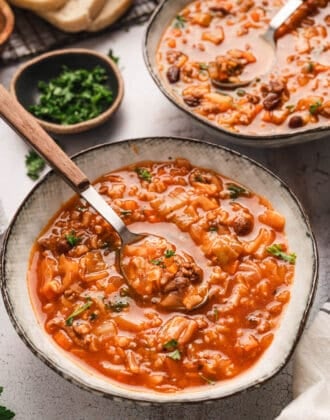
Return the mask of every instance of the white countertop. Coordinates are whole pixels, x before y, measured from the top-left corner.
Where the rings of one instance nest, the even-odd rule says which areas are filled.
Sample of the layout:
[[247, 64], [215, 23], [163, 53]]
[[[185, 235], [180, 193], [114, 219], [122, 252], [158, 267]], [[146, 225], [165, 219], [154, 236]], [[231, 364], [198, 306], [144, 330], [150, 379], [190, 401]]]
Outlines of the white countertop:
[[[51, 420], [60, 419], [73, 420], [133, 419], [138, 420], [153, 419], [225, 419], [235, 420], [242, 419], [273, 419], [291, 399], [290, 365], [274, 378], [259, 388], [240, 395], [207, 405], [199, 404], [191, 406], [167, 407], [144, 407], [115, 402], [88, 393], [67, 382], [48, 368], [31, 353], [18, 337], [8, 318], [0, 297], [0, 385], [5, 388], [0, 400], [0, 405], [5, 405], [14, 411], [18, 420]], [[194, 122], [174, 107], [158, 90], [151, 79], [143, 62], [141, 47], [144, 27], [134, 27], [127, 31], [120, 31], [80, 43], [76, 46], [91, 48], [106, 54], [111, 47], [116, 55], [120, 56], [120, 63], [125, 83], [125, 98], [119, 111], [109, 123], [97, 130], [74, 137], [58, 138], [68, 155], [99, 143], [145, 136], [172, 135], [194, 137], [214, 141], [200, 128], [196, 127]], [[330, 232], [330, 196], [329, 192], [330, 178], [330, 138], [315, 142], [277, 150], [261, 150], [232, 147], [259, 161], [279, 175], [295, 192], [309, 214], [318, 245], [320, 257], [320, 279], [313, 308], [312, 315], [330, 294], [327, 282], [330, 272], [329, 254]], [[8, 222], [34, 183], [26, 176], [24, 161], [28, 148], [9, 127], [0, 120], [0, 203]], [[7, 87], [16, 66], [0, 69], [0, 81]]]

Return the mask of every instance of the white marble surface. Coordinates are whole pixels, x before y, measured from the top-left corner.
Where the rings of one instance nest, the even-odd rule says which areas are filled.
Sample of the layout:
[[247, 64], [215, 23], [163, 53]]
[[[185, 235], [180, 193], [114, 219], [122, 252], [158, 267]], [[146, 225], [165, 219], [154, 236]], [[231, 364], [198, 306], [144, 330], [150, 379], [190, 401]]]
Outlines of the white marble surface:
[[[57, 375], [36, 358], [19, 339], [9, 321], [0, 298], [0, 385], [5, 388], [0, 400], [0, 405], [5, 405], [15, 411], [17, 420], [46, 420], [65, 419], [71, 420], [136, 419], [220, 419], [263, 419], [273, 419], [291, 399], [291, 385], [290, 366], [286, 367], [279, 375], [259, 388], [234, 397], [207, 405], [198, 404], [191, 406], [167, 407], [144, 407], [113, 402], [79, 389]], [[116, 141], [121, 139], [156, 135], [173, 135], [195, 137], [213, 141], [202, 129], [196, 127], [188, 117], [182, 114], [160, 94], [148, 74], [143, 62], [141, 48], [144, 27], [134, 27], [128, 31], [121, 31], [79, 44], [106, 53], [111, 47], [119, 57], [125, 83], [125, 97], [120, 110], [108, 124], [95, 131], [74, 137], [57, 138], [69, 155], [98, 143]], [[320, 256], [320, 278], [312, 315], [329, 294], [329, 285], [326, 281], [330, 273], [329, 254], [330, 232], [329, 224], [330, 206], [329, 181], [330, 155], [330, 138], [324, 140], [280, 150], [262, 150], [235, 148], [261, 162], [274, 171], [293, 188], [309, 214], [318, 244]], [[25, 174], [24, 157], [28, 149], [13, 131], [0, 120], [0, 198], [6, 220], [10, 220], [18, 206], [34, 184]], [[15, 67], [0, 69], [0, 81], [7, 86]]]

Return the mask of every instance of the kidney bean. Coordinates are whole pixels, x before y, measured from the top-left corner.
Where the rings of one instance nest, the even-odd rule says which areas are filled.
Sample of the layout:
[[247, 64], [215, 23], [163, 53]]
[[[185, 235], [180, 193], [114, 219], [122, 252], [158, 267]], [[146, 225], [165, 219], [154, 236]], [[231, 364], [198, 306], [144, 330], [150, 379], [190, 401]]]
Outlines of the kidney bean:
[[191, 107], [195, 107], [199, 105], [200, 103], [200, 99], [196, 97], [189, 95], [191, 96], [184, 96], [183, 99], [186, 104]]
[[178, 82], [180, 78], [180, 68], [174, 65], [170, 67], [169, 67], [166, 74], [168, 81], [172, 84]]
[[298, 128], [303, 126], [304, 124], [303, 118], [300, 116], [292, 116], [289, 120], [288, 124], [290, 128]]
[[263, 105], [266, 110], [273, 110], [281, 101], [281, 97], [276, 93], [269, 93], [266, 97], [263, 102]]

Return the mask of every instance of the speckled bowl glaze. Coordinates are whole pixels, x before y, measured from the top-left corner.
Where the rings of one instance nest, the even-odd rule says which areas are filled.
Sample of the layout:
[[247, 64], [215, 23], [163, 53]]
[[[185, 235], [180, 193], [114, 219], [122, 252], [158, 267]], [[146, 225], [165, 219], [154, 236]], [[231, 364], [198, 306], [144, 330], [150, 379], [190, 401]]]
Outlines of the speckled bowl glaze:
[[1, 259], [2, 292], [6, 308], [12, 323], [18, 334], [35, 355], [63, 377], [85, 389], [115, 399], [135, 400], [141, 403], [189, 403], [204, 402], [229, 396], [260, 384], [274, 375], [287, 363], [303, 330], [316, 286], [318, 270], [318, 261], [316, 245], [306, 216], [296, 197], [282, 181], [264, 167], [252, 160], [226, 148], [190, 139], [189, 138], [143, 138], [98, 146], [82, 152], [75, 156], [74, 160], [87, 175], [92, 180], [107, 172], [129, 164], [143, 160], [166, 160], [177, 157], [187, 158], [195, 165], [215, 170], [247, 186], [250, 190], [269, 198], [276, 209], [286, 217], [286, 231], [290, 247], [297, 255], [295, 279], [292, 288], [292, 297], [284, 312], [273, 342], [253, 367], [233, 378], [213, 385], [190, 389], [172, 394], [158, 393], [149, 389], [143, 390], [114, 382], [91, 370], [58, 347], [39, 322], [31, 304], [26, 276], [31, 248], [40, 231], [63, 203], [73, 195], [72, 190], [51, 170], [34, 188], [21, 205], [13, 219], [6, 234]]
[[284, 132], [283, 134], [253, 135], [234, 133], [219, 126], [193, 112], [191, 108], [187, 106], [176, 96], [166, 86], [159, 73], [156, 60], [157, 50], [162, 36], [165, 30], [171, 21], [185, 6], [194, 0], [163, 0], [150, 19], [145, 34], [143, 45], [144, 59], [149, 72], [160, 91], [176, 106], [190, 116], [206, 130], [212, 136], [222, 142], [246, 146], [269, 148], [281, 147], [314, 140], [326, 137], [330, 132], [330, 124], [315, 128], [302, 128], [294, 131]]

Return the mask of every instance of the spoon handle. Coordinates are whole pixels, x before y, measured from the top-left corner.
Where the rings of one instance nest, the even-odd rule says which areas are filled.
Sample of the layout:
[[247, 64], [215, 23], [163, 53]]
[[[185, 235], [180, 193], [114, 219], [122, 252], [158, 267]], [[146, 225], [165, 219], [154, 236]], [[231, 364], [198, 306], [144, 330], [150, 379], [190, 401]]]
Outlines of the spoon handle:
[[73, 189], [79, 193], [85, 190], [90, 184], [88, 179], [85, 174], [81, 171], [35, 120], [7, 91], [0, 83], [0, 116], [32, 147], [70, 184]]
[[275, 32], [296, 10], [298, 7], [304, 3], [304, 0], [288, 0], [287, 2], [273, 18], [270, 23], [268, 28]]

